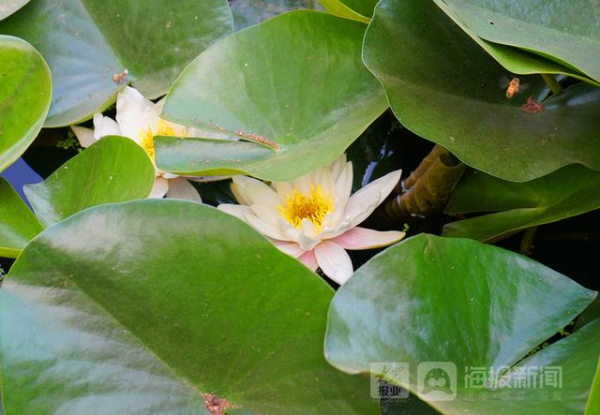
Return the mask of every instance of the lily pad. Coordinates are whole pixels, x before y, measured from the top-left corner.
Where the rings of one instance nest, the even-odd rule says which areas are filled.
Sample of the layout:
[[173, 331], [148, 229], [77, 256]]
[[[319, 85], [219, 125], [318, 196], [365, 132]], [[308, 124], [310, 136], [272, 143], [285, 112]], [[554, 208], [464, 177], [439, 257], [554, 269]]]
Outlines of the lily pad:
[[189, 66], [174, 85], [167, 98], [162, 116], [177, 123], [232, 135], [251, 142], [221, 142], [187, 139], [178, 140], [156, 139], [157, 166], [164, 171], [189, 175], [219, 175], [225, 172], [247, 174], [270, 180], [290, 180], [333, 161], [388, 107], [385, 94], [375, 78], [364, 67], [361, 57], [362, 41], [366, 25], [314, 11], [294, 11], [239, 32], [211, 47]]
[[30, 1], [28, 0], [0, 0], [0, 21], [11, 15], [17, 11]]
[[46, 230], [29, 244], [0, 289], [0, 361], [2, 369], [3, 406], [7, 415], [29, 413], [94, 413], [101, 407], [104, 413], [156, 413], [209, 414], [204, 403], [226, 405], [245, 414], [377, 414], [378, 405], [369, 398], [367, 378], [349, 376], [329, 366], [322, 355], [327, 310], [334, 291], [320, 278], [237, 219], [208, 206], [183, 201], [145, 200], [121, 204], [99, 206], [74, 216]]
[[600, 208], [600, 195], [597, 190], [600, 186], [600, 172], [592, 171], [581, 166], [568, 166], [547, 176], [525, 183], [508, 182], [480, 172], [472, 171], [465, 175], [453, 193], [445, 211], [450, 214], [459, 214], [489, 212], [493, 213], [447, 224], [444, 228], [444, 236], [467, 237], [483, 242], [496, 240], [527, 228], [557, 221], [578, 215]]
[[580, 71], [600, 82], [600, 10], [596, 0], [576, 0], [568, 2], [557, 0], [505, 0], [501, 1], [489, 0], [444, 0], [445, 4], [459, 16], [473, 33], [485, 40], [499, 44], [521, 48]]
[[0, 93], [0, 153], [0, 172], [18, 159], [34, 140], [43, 125], [50, 104], [52, 84], [49, 69], [41, 56], [33, 47], [23, 40], [10, 36], [0, 36]]
[[599, 359], [597, 368], [595, 376], [592, 385], [589, 398], [588, 399], [588, 406], [587, 404], [585, 415], [592, 415], [600, 413], [600, 359]]
[[47, 61], [52, 71], [54, 90], [51, 109], [45, 127], [55, 127], [73, 124], [90, 118], [94, 113], [104, 110], [114, 102], [119, 91], [129, 82], [149, 98], [155, 98], [166, 93], [170, 85], [190, 61], [216, 40], [232, 32], [233, 26], [231, 13], [226, 0], [182, 0], [165, 2], [160, 0], [109, 0], [105, 1], [85, 0], [36, 0], [25, 7], [18, 13], [0, 23], [0, 33], [12, 34], [24, 38], [38, 48]]
[[[508, 100], [501, 82], [510, 75], [432, 2], [423, 2], [416, 0], [382, 0], [377, 6], [375, 15], [365, 37], [364, 59], [367, 65], [385, 87], [392, 109], [403, 125], [415, 133], [446, 148], [467, 164], [492, 175], [511, 181], [527, 181], [546, 175], [566, 165], [578, 163], [596, 170], [600, 168], [600, 89], [587, 85], [576, 85], [544, 101], [542, 110], [536, 113], [523, 108], [528, 92]], [[540, 76], [521, 76], [521, 83], [529, 85], [530, 91], [539, 90], [541, 80]]]
[[[445, 238], [422, 234], [392, 247], [370, 260], [337, 292], [331, 306], [325, 344], [327, 360], [336, 367], [348, 373], [372, 373], [407, 388], [442, 413], [583, 413], [598, 356], [597, 344], [600, 340], [600, 321], [590, 323], [571, 335], [537, 352], [529, 353], [563, 328], [593, 300], [597, 293], [586, 289], [564, 276], [526, 257], [467, 239]], [[501, 399], [489, 386], [498, 386], [509, 393], [515, 393], [510, 375], [532, 366], [536, 371], [541, 367], [562, 366], [562, 401], [542, 401], [542, 390], [549, 391], [549, 387], [525, 390], [526, 399]], [[373, 362], [396, 362], [408, 364], [407, 377], [384, 375]], [[444, 371], [448, 377], [443, 390], [429, 389], [426, 381], [431, 370], [436, 368]], [[491, 383], [486, 389], [484, 384], [473, 384], [464, 377], [474, 369], [484, 368], [484, 375]], [[443, 400], [431, 401], [436, 395], [447, 397]], [[473, 399], [470, 392], [486, 396]]]
[[509, 71], [516, 74], [560, 74], [570, 76], [582, 80], [595, 86], [600, 86], [599, 82], [593, 80], [584, 74], [578, 71], [546, 58], [540, 55], [532, 53], [522, 49], [491, 42], [485, 40], [476, 35], [454, 10], [448, 6], [445, 0], [434, 0], [435, 3], [464, 31], [500, 64]]
[[11, 258], [16, 258], [28, 242], [36, 235], [44, 229], [23, 201], [6, 180], [0, 177], [0, 257]]
[[153, 186], [155, 177], [154, 166], [144, 150], [132, 140], [124, 137], [111, 136], [103, 138], [63, 165], [42, 183], [24, 186], [24, 191], [37, 216], [46, 227], [60, 221], [77, 212], [99, 204], [119, 202], [148, 197]]

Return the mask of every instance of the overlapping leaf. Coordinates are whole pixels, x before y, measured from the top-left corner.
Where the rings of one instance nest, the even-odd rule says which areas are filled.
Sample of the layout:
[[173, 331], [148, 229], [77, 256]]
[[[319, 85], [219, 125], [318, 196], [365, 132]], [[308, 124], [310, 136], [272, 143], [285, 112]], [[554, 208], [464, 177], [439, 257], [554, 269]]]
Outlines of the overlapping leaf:
[[63, 165], [42, 183], [24, 186], [24, 191], [37, 216], [46, 227], [64, 219], [73, 214], [90, 207], [101, 204], [126, 201], [148, 197], [154, 183], [155, 171], [150, 159], [142, 148], [131, 139], [115, 136], [103, 138]]
[[500, 1], [490, 0], [444, 0], [445, 4], [454, 11], [471, 31], [483, 39], [499, 44], [513, 46], [532, 52], [579, 71], [600, 82], [600, 4], [595, 0], [576, 0], [568, 2], [557, 0], [504, 0]]
[[[600, 340], [600, 321], [588, 324], [573, 334], [523, 360], [529, 352], [563, 328], [593, 300], [597, 293], [584, 288], [567, 278], [525, 257], [471, 240], [419, 235], [396, 245], [370, 260], [336, 293], [330, 311], [326, 343], [326, 356], [334, 366], [349, 373], [370, 372], [372, 362], [402, 362], [410, 364], [408, 381], [399, 383], [422, 398], [432, 397], [434, 392], [457, 392], [455, 399], [429, 403], [442, 413], [465, 413], [492, 414], [504, 411], [521, 414], [544, 412], [561, 413], [583, 413], [598, 357], [597, 345]], [[541, 402], [541, 388], [524, 390], [525, 399], [501, 399], [490, 389], [468, 390], [472, 386], [464, 380], [469, 368], [477, 367], [497, 371], [489, 379], [491, 383], [511, 392], [504, 382], [515, 387], [509, 376], [529, 367], [537, 368], [562, 366], [562, 400]], [[424, 362], [443, 362], [456, 368], [456, 377], [445, 384], [442, 391], [424, 382], [429, 372], [426, 366], [419, 373], [419, 365]], [[485, 394], [484, 398], [472, 399], [469, 392]]]
[[0, 257], [16, 258], [20, 252], [31, 239], [44, 229], [33, 214], [5, 179], [0, 178]]
[[[167, 92], [168, 88], [189, 62], [214, 41], [232, 31], [232, 16], [226, 0], [178, 0], [166, 2], [159, 0], [108, 0], [104, 1], [86, 0], [36, 0], [25, 7], [18, 13], [0, 23], [0, 33], [14, 34], [27, 40], [38, 48], [47, 61], [52, 71], [54, 90], [52, 104], [46, 126], [53, 127], [72, 124], [88, 118], [94, 113], [104, 109], [113, 103], [119, 90], [129, 81], [149, 98], [155, 98]], [[120, 81], [119, 76], [123, 74], [126, 68], [129, 74]]]
[[444, 236], [468, 237], [481, 241], [494, 240], [527, 228], [568, 218], [600, 208], [600, 195], [597, 190], [600, 186], [600, 172], [592, 171], [581, 166], [568, 166], [547, 176], [525, 183], [508, 182], [480, 172], [469, 172], [454, 191], [445, 212], [455, 214], [494, 212], [490, 214], [447, 224], [444, 228]]
[[596, 116], [600, 110], [600, 89], [585, 85], [578, 85], [543, 102], [545, 110], [532, 113], [522, 108], [528, 95], [535, 95], [542, 81], [539, 76], [522, 76], [520, 81], [530, 89], [509, 101], [501, 82], [511, 75], [483, 50], [432, 2], [423, 2], [416, 0], [384, 0], [377, 6], [375, 16], [366, 33], [364, 55], [366, 64], [384, 85], [392, 108], [402, 124], [420, 136], [446, 147], [467, 164], [493, 175], [510, 181], [527, 181], [547, 174], [569, 164], [579, 163], [593, 169], [600, 169], [600, 119]]
[[218, 175], [226, 173], [243, 173], [270, 180], [289, 180], [328, 163], [338, 157], [387, 107], [385, 96], [377, 81], [365, 68], [360, 57], [365, 25], [314, 11], [294, 11], [238, 33], [211, 47], [189, 66], [170, 91], [163, 112], [165, 118], [179, 123], [231, 134], [253, 142], [237, 142], [190, 139], [177, 140], [155, 139], [158, 167], [166, 171], [192, 175]]
[[510, 72], [517, 74], [561, 74], [571, 76], [596, 86], [600, 86], [600, 84], [578, 71], [551, 60], [547, 59], [542, 56], [528, 52], [522, 49], [491, 42], [485, 40], [476, 35], [454, 10], [448, 6], [444, 0], [434, 0], [437, 5], [464, 31], [488, 53]]
[[340, 0], [319, 0], [322, 5], [326, 11], [333, 15], [344, 18], [368, 24], [370, 22], [369, 18], [362, 15], [349, 7]]
[[255, 25], [283, 13], [294, 10], [301, 9], [316, 9], [316, 0], [233, 0], [230, 4], [233, 14], [236, 30], [240, 30], [250, 26]]
[[17, 160], [33, 141], [41, 128], [49, 108], [52, 90], [50, 72], [44, 60], [34, 48], [23, 40], [13, 37], [0, 35], [0, 172]]
[[327, 365], [322, 352], [327, 310], [334, 292], [326, 283], [239, 220], [208, 206], [181, 201], [147, 200], [92, 208], [46, 230], [29, 244], [0, 289], [0, 362], [2, 369], [3, 403], [6, 415], [30, 413], [94, 413], [100, 407], [104, 413], [208, 413], [202, 401], [215, 404], [218, 398], [226, 399], [235, 410], [250, 414], [376, 414], [378, 406], [368, 396], [368, 379], [348, 376]]

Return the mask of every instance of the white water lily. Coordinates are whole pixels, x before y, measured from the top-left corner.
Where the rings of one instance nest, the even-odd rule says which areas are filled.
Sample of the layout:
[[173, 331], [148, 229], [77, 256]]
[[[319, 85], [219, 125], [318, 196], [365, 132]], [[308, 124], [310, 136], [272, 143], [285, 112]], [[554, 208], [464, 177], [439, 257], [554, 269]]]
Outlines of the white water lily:
[[[155, 164], [155, 159], [153, 138], [158, 135], [179, 137], [196, 135], [192, 129], [187, 129], [180, 125], [161, 119], [160, 114], [164, 101], [156, 104], [144, 98], [142, 94], [132, 87], [127, 87], [118, 95], [116, 105], [116, 121], [99, 113], [93, 115], [94, 130], [77, 126], [71, 127], [84, 149], [105, 136], [114, 135], [124, 136], [131, 139], [141, 146]], [[155, 165], [156, 175], [155, 183], [150, 195], [151, 198], [161, 198], [165, 195], [169, 198], [177, 198], [201, 202], [200, 196], [194, 187], [187, 179], [168, 173], [160, 171]]]
[[313, 271], [319, 267], [327, 276], [340, 284], [346, 282], [353, 272], [353, 265], [346, 250], [356, 250], [376, 248], [392, 244], [402, 239], [406, 233], [397, 231], [376, 231], [358, 226], [386, 199], [400, 179], [401, 171], [397, 170], [373, 182], [351, 195], [352, 179], [352, 165], [344, 155], [330, 165], [312, 172], [290, 182], [273, 182], [270, 186], [258, 180], [243, 176], [233, 176], [232, 190], [241, 205], [221, 204], [218, 208], [241, 219], [270, 239], [280, 250], [298, 259]]

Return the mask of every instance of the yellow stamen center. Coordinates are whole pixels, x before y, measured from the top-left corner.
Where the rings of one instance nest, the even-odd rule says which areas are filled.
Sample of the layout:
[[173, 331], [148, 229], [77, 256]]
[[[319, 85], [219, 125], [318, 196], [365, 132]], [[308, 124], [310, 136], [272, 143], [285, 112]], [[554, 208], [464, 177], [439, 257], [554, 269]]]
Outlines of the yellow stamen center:
[[284, 219], [297, 228], [300, 228], [303, 219], [307, 219], [312, 222], [319, 231], [321, 227], [323, 219], [327, 213], [333, 210], [333, 203], [328, 194], [323, 194], [322, 190], [320, 185], [316, 187], [312, 184], [310, 194], [307, 196], [302, 194], [295, 189], [292, 193], [286, 196], [285, 204], [277, 206], [277, 208]]
[[[157, 131], [155, 135], [150, 128], [145, 130], [140, 130], [139, 134], [140, 144], [142, 147], [153, 161], [155, 160], [155, 152], [153, 140], [154, 136], [172, 136], [179, 135], [174, 132], [174, 129], [163, 120], [161, 119], [158, 120]], [[181, 131], [181, 135], [185, 135], [185, 130]]]

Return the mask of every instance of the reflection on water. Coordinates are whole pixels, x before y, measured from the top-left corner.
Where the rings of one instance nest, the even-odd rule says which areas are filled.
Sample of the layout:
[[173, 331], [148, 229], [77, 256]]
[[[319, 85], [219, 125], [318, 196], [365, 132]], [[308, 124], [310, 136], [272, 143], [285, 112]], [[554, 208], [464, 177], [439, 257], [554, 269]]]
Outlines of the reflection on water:
[[0, 177], [5, 178], [18, 193], [25, 202], [29, 205], [23, 192], [23, 186], [27, 184], [38, 183], [44, 180], [34, 171], [29, 166], [23, 159], [20, 159], [0, 174]]

